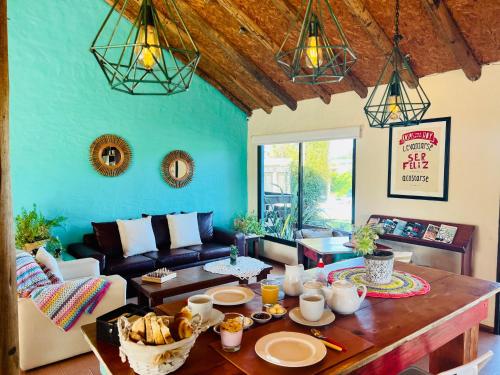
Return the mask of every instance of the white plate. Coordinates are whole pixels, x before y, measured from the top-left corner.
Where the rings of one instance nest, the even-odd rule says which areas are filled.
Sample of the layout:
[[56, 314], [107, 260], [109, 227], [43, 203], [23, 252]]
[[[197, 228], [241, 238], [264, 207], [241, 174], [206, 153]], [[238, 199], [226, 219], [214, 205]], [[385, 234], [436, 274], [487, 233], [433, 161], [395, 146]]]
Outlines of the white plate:
[[325, 346], [320, 340], [308, 335], [300, 333], [283, 331], [269, 334], [259, 339], [255, 345], [255, 352], [259, 357], [268, 362], [285, 367], [303, 367], [312, 365], [322, 360], [325, 356], [327, 351]]
[[329, 309], [325, 309], [321, 318], [317, 321], [309, 321], [304, 318], [301, 313], [299, 307], [296, 307], [289, 312], [290, 319], [299, 324], [314, 327], [327, 325], [331, 323], [335, 320], [335, 316], [333, 312]]
[[240, 305], [248, 302], [252, 300], [255, 295], [253, 291], [248, 288], [236, 286], [221, 286], [208, 289], [204, 294], [210, 295], [213, 299], [213, 303], [217, 305], [228, 306]]
[[201, 328], [203, 332], [210, 328], [211, 327], [216, 325], [222, 322], [224, 318], [224, 314], [219, 310], [215, 309], [212, 309], [212, 311], [210, 319], [206, 322], [202, 324]]

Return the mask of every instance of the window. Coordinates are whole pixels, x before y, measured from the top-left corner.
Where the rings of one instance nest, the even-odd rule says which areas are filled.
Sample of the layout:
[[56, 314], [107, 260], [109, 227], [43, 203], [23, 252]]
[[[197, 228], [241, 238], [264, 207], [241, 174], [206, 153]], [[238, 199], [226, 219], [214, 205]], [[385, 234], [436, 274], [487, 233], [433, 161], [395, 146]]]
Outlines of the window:
[[259, 148], [260, 187], [259, 192], [259, 213], [264, 222], [266, 233], [270, 237], [282, 240], [293, 240], [295, 230], [305, 228], [328, 228], [344, 230], [350, 230], [353, 219], [354, 200], [353, 195], [354, 187], [353, 175], [354, 171], [355, 139], [342, 139], [340, 140], [317, 141], [298, 143], [264, 145]]

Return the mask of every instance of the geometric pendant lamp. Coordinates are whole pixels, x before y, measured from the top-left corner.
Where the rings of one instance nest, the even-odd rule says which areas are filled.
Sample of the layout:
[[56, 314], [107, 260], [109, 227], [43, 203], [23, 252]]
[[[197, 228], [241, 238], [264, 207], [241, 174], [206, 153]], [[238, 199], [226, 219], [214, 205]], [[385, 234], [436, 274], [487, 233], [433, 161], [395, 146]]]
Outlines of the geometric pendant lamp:
[[296, 20], [292, 24], [275, 58], [278, 64], [293, 83], [310, 84], [335, 83], [341, 81], [357, 60], [346, 38], [343, 30], [328, 0], [307, 0], [307, 4], [302, 0], [302, 6], [297, 15]]
[[[139, 10], [135, 0], [116, 0], [98, 32], [90, 49], [95, 57], [112, 89], [135, 95], [170, 95], [186, 91], [189, 87], [194, 73], [200, 58], [200, 54], [183, 21], [174, 0], [160, 0], [156, 2], [161, 5], [161, 12], [154, 6], [152, 0], [142, 0]], [[131, 14], [137, 14], [133, 20], [126, 17]]]
[[399, 126], [407, 126], [419, 124], [431, 104], [427, 96], [415, 76], [407, 58], [402, 53], [399, 47], [399, 43], [402, 37], [399, 33], [399, 0], [396, 0], [395, 32], [393, 49], [371, 94], [364, 108], [370, 127], [381, 128]]

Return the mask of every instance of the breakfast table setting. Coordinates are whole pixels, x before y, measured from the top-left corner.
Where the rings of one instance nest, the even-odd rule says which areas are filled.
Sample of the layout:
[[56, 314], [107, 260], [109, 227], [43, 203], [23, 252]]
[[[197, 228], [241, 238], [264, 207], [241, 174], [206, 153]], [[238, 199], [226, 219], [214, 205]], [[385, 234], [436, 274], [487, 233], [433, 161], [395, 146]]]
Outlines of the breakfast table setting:
[[[391, 282], [382, 286], [367, 283], [362, 257], [327, 265], [323, 271], [328, 285], [319, 282], [315, 270], [304, 271], [301, 266], [288, 266], [283, 280], [266, 279], [254, 284], [218, 286], [193, 293], [187, 298], [155, 306], [154, 311], [159, 322], [162, 316], [177, 317], [188, 312], [201, 322], [194, 327], [190, 345], [179, 366], [171, 371], [180, 374], [350, 374], [397, 374], [426, 355], [430, 356], [430, 372], [435, 373], [469, 362], [477, 356], [477, 340], [479, 323], [487, 317], [488, 299], [500, 291], [500, 284], [431, 268], [396, 262]], [[95, 323], [82, 327], [83, 333], [100, 362], [102, 374], [134, 374], [126, 355], [118, 347], [97, 339]], [[171, 334], [176, 337], [178, 325], [170, 324]], [[169, 372], [141, 372], [145, 374], [157, 374]]]

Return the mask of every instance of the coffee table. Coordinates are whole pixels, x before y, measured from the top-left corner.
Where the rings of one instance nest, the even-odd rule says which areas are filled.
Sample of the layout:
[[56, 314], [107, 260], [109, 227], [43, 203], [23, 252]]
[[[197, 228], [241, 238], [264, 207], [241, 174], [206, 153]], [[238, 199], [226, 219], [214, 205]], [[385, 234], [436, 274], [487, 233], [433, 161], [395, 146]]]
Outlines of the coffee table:
[[[220, 285], [237, 281], [243, 284], [248, 284], [248, 281], [240, 279], [231, 275], [225, 275], [215, 274], [204, 270], [202, 266], [197, 266], [176, 271], [177, 277], [161, 284], [143, 282], [140, 277], [133, 278], [130, 282], [138, 292], [138, 304], [153, 307], [162, 304], [164, 298], [174, 296]], [[257, 277], [257, 281], [265, 279], [272, 269], [272, 265], [261, 271]]]

